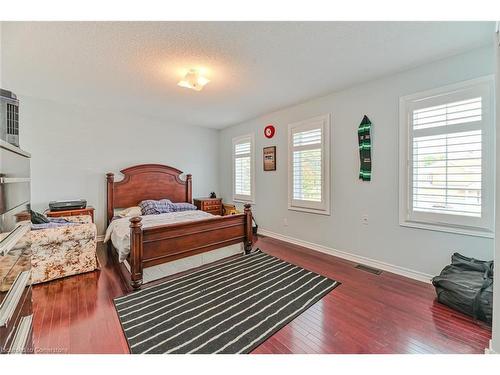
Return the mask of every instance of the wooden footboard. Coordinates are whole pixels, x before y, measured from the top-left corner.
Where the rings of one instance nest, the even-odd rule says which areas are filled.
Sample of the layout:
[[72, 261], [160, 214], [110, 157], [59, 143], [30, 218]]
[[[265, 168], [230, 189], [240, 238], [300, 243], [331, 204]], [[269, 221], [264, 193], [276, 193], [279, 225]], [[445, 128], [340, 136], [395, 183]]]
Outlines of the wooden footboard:
[[170, 224], [147, 228], [142, 228], [141, 217], [135, 217], [130, 219], [131, 236], [130, 241], [131, 247], [129, 261], [131, 270], [131, 286], [136, 289], [141, 287], [143, 280], [143, 268], [187, 257], [234, 244], [243, 242], [247, 253], [251, 251], [253, 235], [252, 226], [252, 214], [250, 205], [246, 204], [243, 214], [227, 216], [216, 216], [207, 219], [181, 223]]

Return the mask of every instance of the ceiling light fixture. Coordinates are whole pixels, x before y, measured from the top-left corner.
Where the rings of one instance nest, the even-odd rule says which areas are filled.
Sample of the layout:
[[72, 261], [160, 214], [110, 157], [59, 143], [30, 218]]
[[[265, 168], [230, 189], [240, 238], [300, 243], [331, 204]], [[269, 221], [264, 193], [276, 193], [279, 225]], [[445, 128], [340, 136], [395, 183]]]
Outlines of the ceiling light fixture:
[[195, 90], [196, 91], [201, 91], [206, 84], [210, 82], [207, 78], [202, 76], [198, 70], [194, 69], [190, 69], [188, 72], [181, 81], [178, 82], [178, 86]]

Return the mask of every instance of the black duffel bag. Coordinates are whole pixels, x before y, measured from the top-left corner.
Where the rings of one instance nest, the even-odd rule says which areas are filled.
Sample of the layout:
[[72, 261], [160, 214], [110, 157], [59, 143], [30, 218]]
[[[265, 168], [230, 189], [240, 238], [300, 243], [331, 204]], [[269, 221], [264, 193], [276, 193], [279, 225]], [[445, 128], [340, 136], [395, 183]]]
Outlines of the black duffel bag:
[[433, 278], [432, 282], [436, 289], [438, 301], [450, 307], [475, 318], [491, 324], [492, 318], [493, 278], [493, 261], [482, 261], [466, 257], [460, 254], [456, 253], [452, 257], [452, 264], [444, 268], [440, 275]]
[[456, 266], [465, 270], [475, 271], [482, 272], [486, 272], [489, 276], [493, 277], [493, 267], [494, 261], [484, 261], [471, 258], [464, 256], [458, 253], [454, 253], [451, 258], [452, 261], [452, 265]]

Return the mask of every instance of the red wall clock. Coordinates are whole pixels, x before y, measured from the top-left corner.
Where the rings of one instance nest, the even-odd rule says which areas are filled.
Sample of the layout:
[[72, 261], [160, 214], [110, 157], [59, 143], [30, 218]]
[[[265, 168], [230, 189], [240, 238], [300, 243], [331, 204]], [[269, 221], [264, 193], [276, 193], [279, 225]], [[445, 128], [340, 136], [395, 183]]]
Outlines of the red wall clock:
[[266, 138], [270, 138], [269, 139], [273, 137], [275, 133], [275, 127], [272, 125], [267, 125], [264, 130], [264, 136], [265, 134]]

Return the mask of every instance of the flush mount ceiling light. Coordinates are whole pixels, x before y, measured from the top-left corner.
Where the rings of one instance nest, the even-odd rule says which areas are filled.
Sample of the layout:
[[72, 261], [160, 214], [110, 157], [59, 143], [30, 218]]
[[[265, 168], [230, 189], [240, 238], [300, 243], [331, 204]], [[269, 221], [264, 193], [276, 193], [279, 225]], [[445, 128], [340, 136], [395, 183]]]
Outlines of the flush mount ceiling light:
[[188, 72], [181, 81], [178, 82], [178, 86], [195, 90], [196, 91], [201, 91], [206, 84], [210, 82], [207, 78], [202, 76], [198, 70], [194, 69], [190, 69]]

